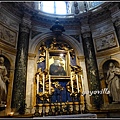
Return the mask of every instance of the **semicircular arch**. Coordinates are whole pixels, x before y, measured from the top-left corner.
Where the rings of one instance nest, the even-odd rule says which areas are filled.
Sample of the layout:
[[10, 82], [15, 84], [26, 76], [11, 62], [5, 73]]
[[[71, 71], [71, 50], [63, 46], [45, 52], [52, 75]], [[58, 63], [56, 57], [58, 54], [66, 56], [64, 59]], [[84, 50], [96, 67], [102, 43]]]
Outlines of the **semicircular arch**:
[[[31, 41], [34, 41], [32, 42], [31, 43], [29, 47], [29, 52], [31, 53], [35, 53], [36, 52], [36, 48], [38, 48], [41, 42], [45, 42], [46, 40], [51, 38], [51, 40], [54, 36], [54, 34], [52, 33], [44, 33], [40, 34], [33, 38]], [[76, 55], [81, 56], [85, 55], [83, 53], [82, 47], [78, 41], [74, 38], [68, 35], [64, 34], [62, 34], [61, 39], [63, 40], [71, 46], [74, 50], [76, 54]]]
[[120, 63], [119, 59], [115, 58], [109, 58], [102, 60], [100, 64], [99, 63], [99, 68], [97, 69], [102, 70], [102, 66], [103, 68], [104, 63], [110, 60], [114, 60], [118, 62], [120, 65]]

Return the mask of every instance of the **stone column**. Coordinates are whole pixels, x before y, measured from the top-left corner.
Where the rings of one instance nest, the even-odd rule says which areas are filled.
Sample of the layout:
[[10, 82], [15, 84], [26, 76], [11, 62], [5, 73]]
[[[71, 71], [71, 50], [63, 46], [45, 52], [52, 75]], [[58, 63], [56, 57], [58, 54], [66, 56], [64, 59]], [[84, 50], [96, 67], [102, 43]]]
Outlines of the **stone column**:
[[95, 108], [99, 109], [100, 108], [101, 100], [101, 95], [96, 93], [96, 91], [99, 91], [100, 89], [100, 85], [99, 76], [97, 64], [95, 53], [94, 48], [93, 41], [89, 26], [88, 25], [86, 26], [81, 27], [82, 36], [83, 46], [84, 51], [85, 59], [87, 74], [88, 81], [89, 91], [93, 91], [94, 92], [91, 97], [91, 103], [94, 107], [95, 105]]
[[30, 16], [29, 16], [25, 14], [24, 15], [22, 19], [22, 23], [21, 21], [19, 28], [19, 32], [17, 48], [16, 62], [15, 67], [15, 72], [13, 86], [12, 101], [12, 105], [11, 103], [13, 111], [18, 112], [18, 110], [20, 110], [24, 112], [24, 106], [26, 95], [25, 97], [26, 93], [26, 85], [27, 73], [27, 69], [28, 53], [29, 40], [30, 30], [30, 24], [31, 26]]

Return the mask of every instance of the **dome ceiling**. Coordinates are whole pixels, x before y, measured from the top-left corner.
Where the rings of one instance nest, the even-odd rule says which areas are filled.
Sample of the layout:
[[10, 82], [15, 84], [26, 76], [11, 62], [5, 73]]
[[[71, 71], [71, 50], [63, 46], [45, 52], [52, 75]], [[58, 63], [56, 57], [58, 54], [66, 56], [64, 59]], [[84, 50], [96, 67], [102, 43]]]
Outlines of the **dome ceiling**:
[[[120, 4], [116, 2], [105, 2], [99, 6], [95, 9], [89, 9], [88, 11], [81, 13], [80, 14], [80, 10], [78, 14], [77, 15], [74, 10], [74, 13], [65, 14], [63, 15], [53, 14], [41, 11], [42, 10], [38, 10], [38, 1], [36, 2], [1, 2], [1, 6], [8, 10], [10, 13], [15, 15], [16, 17], [21, 18], [22, 18], [24, 14], [27, 14], [30, 18], [31, 16], [32, 24], [35, 24], [37, 26], [41, 25], [42, 26], [50, 28], [51, 24], [54, 24], [56, 19], [57, 18], [58, 18], [61, 24], [66, 25], [68, 29], [72, 28], [76, 29], [77, 28], [73, 26], [78, 26], [78, 30], [79, 29], [79, 25], [83, 23], [80, 22], [84, 22], [89, 16], [89, 22], [93, 23], [93, 22], [97, 21], [97, 22], [99, 21], [98, 17], [102, 16], [110, 17], [108, 16], [110, 13], [110, 8], [116, 4]], [[73, 6], [74, 8], [78, 6], [80, 4], [74, 4]], [[79, 6], [78, 9], [79, 11]], [[107, 16], [106, 15], [107, 13]]]
[[66, 14], [74, 14], [77, 7], [78, 11], [76, 12], [81, 13], [86, 12], [97, 7], [103, 3], [105, 2], [99, 1], [40, 1], [36, 3], [36, 8], [41, 11], [53, 14], [57, 14], [61, 15]]

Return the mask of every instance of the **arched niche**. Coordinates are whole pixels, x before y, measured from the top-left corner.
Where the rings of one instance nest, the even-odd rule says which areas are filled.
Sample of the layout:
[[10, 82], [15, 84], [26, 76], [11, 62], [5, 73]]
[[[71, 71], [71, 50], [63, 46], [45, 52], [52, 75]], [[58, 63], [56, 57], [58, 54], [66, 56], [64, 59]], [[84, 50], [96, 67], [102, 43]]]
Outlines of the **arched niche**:
[[6, 82], [7, 94], [7, 98], [6, 102], [8, 102], [6, 104], [5, 113], [8, 114], [11, 112], [11, 106], [12, 92], [13, 83], [14, 73], [14, 62], [11, 57], [12, 56], [10, 56], [7, 54], [3, 52], [0, 56], [1, 57], [5, 58], [4, 59], [4, 64], [7, 70], [7, 77], [9, 78], [9, 82]]
[[[99, 72], [101, 85], [101, 89], [108, 91], [108, 87], [106, 82], [107, 76], [107, 72], [109, 68], [109, 65], [111, 62], [115, 64], [116, 67], [119, 67], [120, 65], [120, 63], [118, 59], [114, 58], [109, 58], [105, 59], [100, 63], [99, 68]], [[103, 101], [105, 105], [107, 104], [111, 104], [113, 102], [112, 97], [109, 97], [109, 94], [107, 94], [106, 95], [107, 91], [105, 94], [103, 94]]]
[[[51, 32], [49, 33], [43, 33], [36, 36], [32, 39], [30, 44], [29, 47], [29, 51], [30, 53], [34, 53], [38, 52], [36, 51], [38, 48], [41, 42], [45, 42], [47, 40], [45, 39], [50, 39], [51, 37], [51, 40], [54, 36]], [[68, 35], [64, 34], [61, 34], [63, 35], [58, 38], [64, 41], [70, 45], [74, 50], [78, 56], [84, 56], [83, 49], [82, 51], [82, 46], [80, 46], [80, 43], [74, 38]]]
[[[77, 40], [72, 37], [65, 34], [63, 34], [60, 36], [55, 38], [55, 36], [51, 33], [47, 33], [45, 34], [41, 34], [37, 36], [34, 39], [30, 40], [34, 42], [32, 44], [31, 42], [29, 49], [29, 53], [33, 53], [36, 54], [36, 59], [35, 57], [36, 65], [36, 70], [34, 86], [34, 91], [35, 91], [41, 94], [39, 95], [42, 95], [44, 90], [43, 84], [45, 79], [45, 81], [49, 79], [48, 77], [50, 74], [50, 80], [52, 81], [52, 85], [56, 84], [55, 82], [54, 84], [54, 79], [59, 82], [64, 89], [62, 93], [61, 91], [62, 98], [62, 102], [67, 102], [68, 99], [69, 103], [72, 99], [70, 95], [72, 89], [71, 88], [69, 88], [71, 80], [71, 64], [71, 59], [73, 59], [74, 59], [74, 57], [72, 58], [72, 55], [70, 54], [74, 53], [75, 57], [75, 62], [72, 65], [75, 65], [74, 67], [76, 66], [82, 68], [79, 66], [77, 66], [78, 65], [76, 61], [77, 58], [78, 60], [77, 56], [83, 56], [83, 53], [80, 44]], [[68, 72], [65, 76], [63, 75], [58, 76], [56, 75], [51, 75], [50, 72], [46, 71], [44, 71], [50, 67], [49, 65], [48, 65], [50, 63], [49, 60], [51, 57], [55, 57], [61, 54], [62, 53], [64, 54], [66, 59], [65, 60], [67, 59], [67, 62], [65, 63], [67, 67], [66, 72]], [[76, 72], [76, 76], [74, 73], [75, 78], [74, 79], [76, 80], [74, 80], [76, 84], [80, 84], [76, 86], [78, 87], [74, 87], [75, 91], [74, 89], [73, 91], [77, 92], [82, 89], [82, 85], [81, 83], [82, 79], [81, 74], [82, 76], [82, 69], [80, 73], [77, 73]], [[54, 42], [54, 38], [57, 40], [55, 41], [57, 45], [54, 47], [57, 47], [57, 49], [49, 49], [51, 48], [51, 44]], [[39, 66], [38, 64], [39, 57], [40, 58], [42, 58], [42, 56], [44, 60], [42, 62], [41, 61]], [[62, 46], [62, 44], [67, 45], [69, 46], [65, 49], [61, 48]], [[76, 99], [77, 105], [79, 101], [83, 103], [83, 100], [80, 101], [79, 99], [81, 96], [77, 98]], [[40, 51], [38, 51], [42, 48], [42, 46], [45, 50], [45, 54]], [[41, 86], [39, 91], [39, 83], [36, 82], [39, 81], [39, 77], [41, 79], [40, 86]], [[54, 91], [53, 94], [53, 98], [54, 98], [56, 93]], [[54, 102], [56, 101], [56, 97], [55, 99], [52, 99], [52, 102]], [[40, 71], [38, 71], [40, 67], [41, 69], [42, 67], [42, 72]], [[63, 93], [65, 93], [65, 97], [63, 97]], [[41, 98], [39, 101], [39, 105], [41, 102]], [[45, 76], [40, 77], [42, 76], [44, 72]], [[70, 91], [67, 91], [67, 89], [71, 89]], [[77, 83], [76, 82], [76, 81], [80, 81]], [[47, 85], [47, 81], [46, 84], [44, 85]], [[33, 93], [37, 94], [35, 92]], [[43, 47], [44, 46], [45, 46], [45, 48]], [[77, 74], [78, 74], [78, 78], [77, 75]], [[39, 76], [38, 78], [36, 77]], [[35, 99], [33, 100], [36, 101]], [[48, 66], [47, 68], [47, 64]], [[72, 69], [74, 69], [73, 67]], [[47, 72], [47, 74], [45, 73]], [[51, 88], [50, 86], [49, 88]], [[56, 90], [55, 88], [54, 90]], [[33, 97], [35, 98], [35, 96]], [[40, 55], [41, 54], [43, 55]], [[36, 90], [37, 88], [37, 91]]]

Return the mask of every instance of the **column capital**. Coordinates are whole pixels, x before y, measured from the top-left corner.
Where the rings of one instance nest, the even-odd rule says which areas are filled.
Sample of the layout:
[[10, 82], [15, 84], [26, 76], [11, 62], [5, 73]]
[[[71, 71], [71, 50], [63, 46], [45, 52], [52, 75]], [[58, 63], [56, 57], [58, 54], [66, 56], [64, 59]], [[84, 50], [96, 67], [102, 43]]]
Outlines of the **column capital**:
[[24, 32], [29, 33], [29, 27], [25, 26], [26, 25], [21, 24], [20, 28], [20, 32]]
[[21, 23], [24, 27], [25, 26], [29, 28], [31, 28], [31, 15], [27, 13], [25, 13], [24, 12], [23, 17], [21, 21]]
[[89, 32], [85, 32], [87, 33], [83, 33], [82, 37], [85, 38], [87, 38], [91, 36], [91, 33]]
[[23, 32], [29, 33], [29, 29], [31, 28], [31, 15], [27, 13], [25, 13], [24, 12], [23, 17], [21, 21], [20, 31]]
[[86, 33], [90, 32], [90, 28], [89, 25], [83, 25], [85, 26], [81, 26], [81, 33]]

